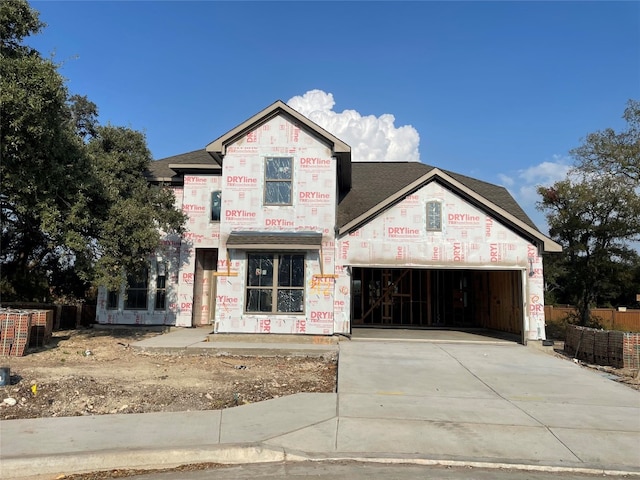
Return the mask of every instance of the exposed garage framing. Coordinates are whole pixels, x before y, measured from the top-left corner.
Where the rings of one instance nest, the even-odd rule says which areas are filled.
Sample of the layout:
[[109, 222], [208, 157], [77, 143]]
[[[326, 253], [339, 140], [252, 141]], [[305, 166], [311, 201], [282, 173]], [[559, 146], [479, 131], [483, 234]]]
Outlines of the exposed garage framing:
[[391, 326], [421, 328], [485, 328], [522, 336], [525, 329], [523, 307], [522, 270], [431, 269], [409, 268], [354, 268], [352, 270], [352, 322], [354, 326]]

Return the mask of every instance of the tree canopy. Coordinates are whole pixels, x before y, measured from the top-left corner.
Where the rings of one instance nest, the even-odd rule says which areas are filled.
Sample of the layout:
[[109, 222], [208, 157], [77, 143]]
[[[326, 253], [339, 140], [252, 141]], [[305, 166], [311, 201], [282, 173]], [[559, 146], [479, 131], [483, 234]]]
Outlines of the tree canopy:
[[2, 190], [0, 194], [0, 212], [2, 223], [1, 281], [0, 290], [3, 300], [49, 300], [53, 294], [82, 296], [87, 285], [103, 285], [113, 287], [121, 282], [124, 273], [140, 270], [159, 245], [162, 233], [181, 232], [186, 217], [174, 207], [174, 198], [170, 189], [149, 185], [143, 175], [152, 159], [143, 134], [128, 128], [98, 124], [98, 108], [84, 96], [70, 94], [56, 64], [25, 44], [24, 39], [39, 32], [44, 26], [35, 10], [24, 0], [0, 2], [0, 145]]
[[582, 145], [570, 152], [577, 163], [566, 178], [550, 187], [538, 187], [541, 198], [538, 208], [546, 212], [551, 237], [563, 246], [563, 253], [545, 258], [545, 275], [550, 294], [548, 300], [576, 305], [581, 325], [591, 323], [590, 309], [596, 306], [619, 305], [634, 305], [636, 293], [640, 293], [640, 257], [632, 243], [640, 240], [640, 103], [630, 100], [623, 116], [629, 127], [620, 133], [610, 129], [589, 134]]
[[610, 128], [590, 134], [586, 137], [584, 144], [571, 152], [578, 163], [578, 168], [586, 173], [610, 175], [636, 189], [640, 184], [640, 101], [629, 100], [623, 116], [628, 125], [627, 129], [621, 132], [616, 132]]

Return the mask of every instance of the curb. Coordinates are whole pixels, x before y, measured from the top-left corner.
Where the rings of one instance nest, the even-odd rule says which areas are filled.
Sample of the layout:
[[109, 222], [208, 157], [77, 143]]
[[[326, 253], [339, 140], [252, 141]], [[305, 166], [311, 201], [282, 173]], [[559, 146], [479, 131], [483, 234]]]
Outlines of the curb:
[[77, 474], [118, 469], [131, 469], [150, 470], [162, 468], [176, 468], [182, 465], [205, 463], [217, 463], [229, 465], [260, 463], [296, 462], [332, 462], [347, 461], [363, 463], [394, 464], [406, 464], [428, 466], [457, 467], [465, 467], [553, 473], [567, 473], [588, 475], [625, 476], [640, 478], [640, 470], [620, 470], [614, 467], [587, 466], [583, 467], [516, 463], [428, 458], [409, 455], [402, 457], [380, 454], [375, 456], [357, 455], [313, 455], [298, 451], [271, 447], [257, 443], [251, 444], [217, 446], [194, 448], [178, 448], [95, 451], [79, 455], [69, 454], [12, 458], [4, 458], [2, 462], [1, 477], [7, 480], [34, 478], [34, 469], [40, 479], [43, 475]]
[[258, 443], [248, 445], [234, 445], [193, 448], [176, 448], [96, 451], [79, 454], [63, 454], [47, 456], [8, 458], [2, 458], [1, 477], [7, 480], [13, 480], [32, 477], [36, 471], [38, 476], [47, 475], [74, 474], [119, 469], [144, 469], [173, 468], [186, 464], [209, 463], [234, 464], [257, 463], [269, 463], [296, 460], [306, 460], [295, 455], [289, 455], [281, 448], [266, 447]]

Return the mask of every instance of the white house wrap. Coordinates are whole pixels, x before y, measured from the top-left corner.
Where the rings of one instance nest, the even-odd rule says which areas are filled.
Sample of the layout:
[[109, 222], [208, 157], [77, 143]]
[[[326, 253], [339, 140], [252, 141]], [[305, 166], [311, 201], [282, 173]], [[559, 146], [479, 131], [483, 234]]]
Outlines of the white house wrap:
[[520, 335], [522, 340], [546, 338], [544, 328], [542, 253], [561, 249], [558, 245], [540, 232], [504, 188], [416, 162], [352, 162], [350, 147], [282, 102], [277, 102], [200, 150], [153, 162], [147, 179], [151, 182], [168, 185], [174, 190], [178, 207], [189, 216], [186, 233], [180, 238], [166, 238], [152, 262], [147, 282], [124, 285], [119, 293], [100, 290], [97, 317], [99, 323], [167, 324], [181, 326], [211, 325], [217, 333], [348, 334], [354, 325], [422, 327], [487, 328]]

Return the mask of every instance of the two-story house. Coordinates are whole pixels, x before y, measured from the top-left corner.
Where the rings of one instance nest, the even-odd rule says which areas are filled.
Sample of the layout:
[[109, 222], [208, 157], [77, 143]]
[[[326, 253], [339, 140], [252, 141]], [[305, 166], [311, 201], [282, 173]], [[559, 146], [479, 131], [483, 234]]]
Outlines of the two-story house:
[[132, 279], [118, 292], [99, 291], [97, 318], [98, 323], [139, 324], [165, 324], [185, 327], [211, 325], [216, 333], [349, 334], [353, 326], [478, 327], [518, 334], [523, 339], [545, 339], [543, 300], [542, 253], [560, 251], [560, 246], [541, 233], [504, 188], [417, 162], [351, 162], [351, 147], [279, 100], [202, 149], [153, 162], [148, 173], [148, 181], [168, 185], [174, 190], [178, 207], [188, 214], [187, 232], [180, 238], [167, 236], [152, 263], [147, 279]]

